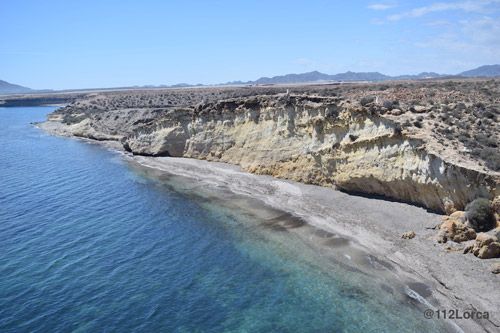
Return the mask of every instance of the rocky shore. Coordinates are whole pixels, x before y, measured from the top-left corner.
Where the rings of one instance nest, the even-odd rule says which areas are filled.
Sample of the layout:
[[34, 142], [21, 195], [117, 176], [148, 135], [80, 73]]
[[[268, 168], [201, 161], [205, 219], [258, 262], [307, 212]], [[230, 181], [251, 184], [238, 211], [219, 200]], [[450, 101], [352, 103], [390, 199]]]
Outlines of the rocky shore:
[[[163, 157], [182, 157], [237, 165], [244, 171], [371, 196], [375, 195], [414, 204], [429, 209], [425, 218], [387, 216], [387, 208], [380, 210], [368, 203], [364, 221], [357, 215], [340, 223], [353, 238], [381, 257], [388, 258], [417, 275], [433, 282], [433, 289], [439, 296], [439, 304], [460, 309], [473, 309], [492, 312], [492, 319], [475, 323], [457, 323], [467, 331], [478, 324], [488, 333], [499, 329], [497, 292], [500, 249], [498, 222], [500, 211], [500, 158], [499, 147], [500, 80], [459, 80], [421, 82], [311, 86], [218, 88], [187, 89], [156, 91], [93, 93], [53, 112], [40, 127], [54, 134], [78, 137], [112, 143], [131, 153], [148, 159], [148, 165], [168, 171], [190, 168], [208, 176], [210, 167], [183, 165]], [[329, 221], [328, 206], [334, 214], [342, 214], [341, 201], [333, 200], [339, 192], [315, 187], [306, 197], [302, 195], [294, 201], [303, 210], [301, 214], [314, 218], [314, 207], [318, 207], [316, 221]], [[323, 201], [320, 208], [310, 198]], [[290, 204], [278, 209], [290, 210]], [[345, 209], [359, 209], [346, 204]], [[325, 224], [339, 224], [340, 219]]]
[[185, 157], [235, 164], [252, 173], [265, 174], [315, 185], [332, 186], [345, 191], [379, 195], [424, 206], [435, 211], [451, 213], [456, 210], [463, 210], [468, 203], [480, 196], [493, 200], [500, 193], [499, 112], [500, 81], [485, 81], [441, 82], [394, 84], [272, 88], [190, 89], [165, 92], [120, 92], [90, 95], [54, 112], [48, 121], [59, 126], [59, 130], [67, 134], [99, 140], [117, 140], [127, 150], [137, 155]]

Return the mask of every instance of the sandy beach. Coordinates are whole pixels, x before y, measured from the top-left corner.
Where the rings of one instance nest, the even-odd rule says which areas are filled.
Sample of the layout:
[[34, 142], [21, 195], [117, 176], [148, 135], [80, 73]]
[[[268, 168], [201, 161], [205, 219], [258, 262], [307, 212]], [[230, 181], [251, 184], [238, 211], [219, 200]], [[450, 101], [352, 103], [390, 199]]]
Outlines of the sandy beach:
[[[490, 273], [490, 265], [499, 259], [481, 260], [471, 255], [464, 255], [458, 250], [450, 250], [435, 241], [436, 231], [432, 229], [441, 222], [441, 217], [422, 208], [402, 203], [351, 195], [332, 189], [246, 173], [235, 166], [222, 163], [180, 158], [131, 156], [126, 154], [131, 163], [153, 169], [157, 172], [184, 177], [197, 191], [210, 192], [216, 196], [229, 192], [249, 200], [235, 200], [227, 203], [256, 215], [276, 221], [276, 210], [291, 214], [280, 223], [290, 232], [300, 232], [300, 228], [287, 228], [287, 218], [303, 220], [316, 231], [305, 236], [312, 245], [325, 248], [344, 264], [371, 274], [376, 273], [379, 277], [401, 282], [401, 291], [422, 303], [422, 309], [427, 308], [438, 310], [456, 309], [460, 312], [469, 311], [487, 311], [491, 317], [487, 320], [457, 320], [451, 323], [451, 329], [460, 332], [495, 332], [500, 326], [498, 319], [500, 303], [495, 291], [498, 286], [498, 277]], [[400, 235], [410, 230], [417, 234], [414, 239], [402, 239]], [[334, 236], [325, 241], [318, 230]]]

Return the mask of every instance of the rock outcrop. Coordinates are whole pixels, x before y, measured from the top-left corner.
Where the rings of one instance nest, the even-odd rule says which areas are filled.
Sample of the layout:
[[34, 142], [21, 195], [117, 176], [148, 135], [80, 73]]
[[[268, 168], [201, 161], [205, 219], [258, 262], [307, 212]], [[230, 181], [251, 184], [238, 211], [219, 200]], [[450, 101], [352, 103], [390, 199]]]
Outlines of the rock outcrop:
[[484, 259], [496, 258], [500, 257], [500, 244], [495, 236], [490, 235], [485, 233], [479, 233], [476, 238], [475, 243], [472, 249], [472, 253], [479, 258]]
[[440, 229], [438, 233], [438, 242], [445, 243], [449, 240], [458, 243], [464, 242], [470, 240], [476, 239], [476, 232], [471, 228], [466, 226], [456, 214], [460, 212], [456, 212], [449, 216], [444, 217], [444, 222], [440, 225]]
[[[456, 159], [441, 151], [437, 142], [421, 126], [405, 127], [408, 117], [401, 116], [403, 104], [396, 109], [372, 99], [362, 102], [342, 97], [279, 93], [220, 99], [215, 98], [169, 107], [113, 107], [112, 101], [99, 102], [99, 97], [77, 102], [58, 110], [49, 117], [49, 122], [58, 123], [65, 134], [100, 140], [119, 140], [126, 150], [139, 155], [183, 157], [225, 162], [238, 165], [250, 172], [270, 175], [323, 186], [333, 186], [346, 191], [380, 195], [419, 204], [437, 211], [463, 210], [466, 205], [477, 197], [493, 198], [499, 194], [499, 172], [489, 171], [465, 158]], [[406, 114], [426, 112], [429, 108], [406, 107]], [[397, 116], [391, 111], [399, 111]]]

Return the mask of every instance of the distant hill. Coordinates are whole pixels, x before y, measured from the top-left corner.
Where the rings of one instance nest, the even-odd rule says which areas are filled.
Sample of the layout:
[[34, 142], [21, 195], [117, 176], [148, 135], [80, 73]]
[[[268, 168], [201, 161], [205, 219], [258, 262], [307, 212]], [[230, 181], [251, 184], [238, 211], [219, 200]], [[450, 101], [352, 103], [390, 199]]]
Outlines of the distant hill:
[[459, 74], [460, 76], [471, 77], [496, 77], [500, 76], [500, 64], [495, 64], [497, 65], [489, 65], [481, 66], [477, 68], [471, 70], [465, 71]]
[[348, 72], [331, 75], [331, 80], [338, 81], [381, 81], [385, 80], [390, 79], [390, 77], [386, 75], [382, 74], [378, 72], [354, 72], [348, 71]]
[[28, 93], [33, 91], [32, 89], [18, 85], [9, 83], [9, 82], [4, 81], [0, 80], [0, 94], [9, 94], [24, 93]]
[[243, 82], [239, 81], [231, 82], [230, 84], [246, 83], [247, 84], [278, 84], [297, 83], [321, 81], [380, 81], [389, 79], [390, 77], [377, 72], [348, 72], [331, 75], [316, 71], [298, 74], [289, 74], [280, 76], [268, 77], [262, 77], [254, 81]]
[[[389, 76], [378, 72], [356, 72], [348, 71], [343, 73], [333, 74], [327, 74], [315, 71], [297, 74], [289, 74], [270, 77], [262, 77], [254, 81], [234, 81], [221, 84], [222, 85], [253, 85], [306, 83], [319, 82], [347, 82], [362, 81], [377, 82], [391, 80], [417, 80], [438, 78], [447, 79], [470, 77], [500, 77], [500, 64], [494, 65], [486, 65], [454, 75], [431, 72], [423, 72], [418, 74], [408, 75]], [[45, 93], [54, 92], [51, 90], [32, 90], [32, 89], [0, 80], [0, 95], [23, 93]], [[152, 86], [154, 85], [126, 87], [104, 88], [80, 89], [72, 89], [66, 91], [93, 90], [133, 89], [165, 88], [201, 87], [205, 85], [197, 84], [178, 83], [180, 84]]]
[[414, 75], [407, 75], [391, 76], [376, 72], [347, 72], [330, 75], [316, 71], [299, 74], [290, 74], [271, 77], [262, 77], [254, 81], [243, 82], [241, 81], [234, 81], [226, 84], [280, 84], [301, 83], [323, 81], [337, 81], [341, 82], [364, 81], [370, 81], [403, 80], [414, 80], [438, 78], [469, 77], [500, 77], [500, 65], [488, 65], [479, 67], [475, 69], [463, 72], [456, 75], [445, 74], [441, 74], [433, 72], [424, 72]]
[[290, 74], [279, 76], [275, 76], [270, 78], [268, 77], [262, 77], [250, 83], [257, 84], [274, 84], [278, 83], [281, 84], [285, 83], [308, 82], [327, 80], [330, 80], [330, 75], [318, 72], [319, 71], [310, 72], [299, 74]]
[[434, 78], [448, 76], [432, 72], [425, 72], [415, 75], [410, 75], [390, 76], [377, 72], [353, 72], [349, 71], [344, 73], [340, 73], [331, 75], [315, 71], [312, 72], [310, 72], [299, 74], [290, 74], [271, 77], [262, 77], [254, 81], [243, 82], [241, 81], [234, 81], [227, 84], [276, 84], [299, 83], [322, 81], [339, 81], [343, 82], [362, 81], [370, 81], [403, 80], [412, 80]]

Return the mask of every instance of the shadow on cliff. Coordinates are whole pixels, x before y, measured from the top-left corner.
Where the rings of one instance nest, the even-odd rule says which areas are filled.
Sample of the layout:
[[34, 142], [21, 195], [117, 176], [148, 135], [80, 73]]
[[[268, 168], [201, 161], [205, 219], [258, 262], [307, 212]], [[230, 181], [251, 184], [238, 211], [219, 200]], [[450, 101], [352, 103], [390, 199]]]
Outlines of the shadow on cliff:
[[358, 191], [351, 191], [339, 188], [335, 189], [339, 191], [347, 194], [361, 197], [371, 199], [375, 199], [398, 203], [402, 203], [421, 208], [430, 213], [441, 215], [445, 213], [439, 210], [429, 208], [422, 204], [416, 203], [411, 201], [396, 199], [395, 198], [379, 194], [367, 193], [362, 192]]

